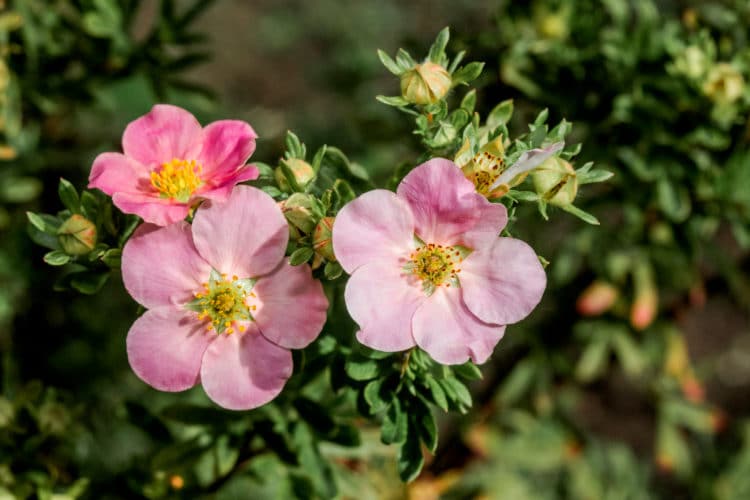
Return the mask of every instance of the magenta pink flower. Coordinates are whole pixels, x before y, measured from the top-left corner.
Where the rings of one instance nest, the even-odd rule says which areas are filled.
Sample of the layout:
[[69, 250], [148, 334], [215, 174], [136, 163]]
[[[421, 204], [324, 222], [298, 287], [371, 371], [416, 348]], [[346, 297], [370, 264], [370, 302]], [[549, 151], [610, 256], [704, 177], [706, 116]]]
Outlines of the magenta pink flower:
[[384, 190], [370, 191], [346, 205], [336, 219], [333, 230], [333, 246], [338, 261], [351, 276], [345, 291], [345, 300], [350, 314], [360, 327], [357, 337], [360, 342], [374, 349], [391, 352], [419, 346], [440, 363], [459, 364], [471, 359], [479, 364], [486, 360], [505, 331], [505, 325], [516, 322], [527, 316], [539, 302], [546, 285], [546, 276], [535, 252], [524, 241], [497, 236], [507, 222], [507, 211], [503, 205], [488, 202], [463, 175], [453, 162], [443, 159], [433, 159], [417, 167], [403, 179], [396, 193]]
[[148, 224], [142, 225], [123, 248], [122, 269], [125, 287], [137, 301], [148, 309], [132, 326], [127, 336], [127, 352], [131, 367], [142, 380], [161, 391], [182, 391], [201, 382], [208, 396], [218, 404], [229, 409], [250, 409], [271, 401], [281, 390], [294, 369], [290, 349], [303, 348], [316, 338], [325, 322], [328, 303], [319, 281], [313, 279], [309, 265], [291, 266], [284, 257], [289, 232], [286, 220], [272, 198], [256, 188], [237, 186], [226, 203], [207, 202], [197, 211], [192, 226], [183, 221], [162, 228]]
[[192, 114], [178, 107], [167, 105], [155, 105], [149, 113], [132, 122], [126, 127], [122, 141], [124, 154], [108, 152], [98, 155], [93, 164], [89, 179], [89, 187], [100, 189], [112, 197], [114, 204], [124, 212], [138, 215], [148, 222], [162, 226], [184, 219], [193, 205], [201, 199], [225, 201], [237, 183], [258, 178], [257, 167], [244, 164], [255, 149], [256, 134], [250, 125], [242, 121], [230, 120], [216, 121], [203, 128]]

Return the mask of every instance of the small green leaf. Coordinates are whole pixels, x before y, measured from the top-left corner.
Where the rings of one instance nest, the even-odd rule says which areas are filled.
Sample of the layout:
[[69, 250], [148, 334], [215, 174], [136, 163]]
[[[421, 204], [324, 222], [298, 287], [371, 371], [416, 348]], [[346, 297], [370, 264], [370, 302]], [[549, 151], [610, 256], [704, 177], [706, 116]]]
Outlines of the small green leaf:
[[327, 262], [324, 268], [324, 274], [326, 278], [330, 280], [334, 280], [341, 276], [343, 272], [343, 268], [341, 266], [338, 262]]
[[409, 102], [401, 96], [389, 96], [377, 95], [376, 98], [378, 101], [387, 105], [395, 107], [401, 107], [409, 105]]
[[71, 276], [70, 282], [70, 286], [81, 293], [89, 295], [93, 294], [99, 291], [106, 282], [109, 277], [109, 272], [101, 272], [85, 271]]
[[421, 471], [424, 464], [424, 458], [420, 444], [420, 440], [416, 433], [410, 433], [404, 444], [399, 449], [397, 457], [397, 465], [400, 478], [405, 482], [411, 482], [418, 476]]
[[48, 264], [54, 266], [61, 266], [66, 264], [70, 261], [71, 257], [67, 254], [61, 250], [54, 250], [49, 252], [44, 255], [44, 261]]
[[383, 389], [384, 379], [375, 379], [368, 383], [363, 392], [363, 396], [370, 407], [371, 414], [379, 413], [386, 410], [391, 402], [394, 394], [388, 391], [385, 395]]
[[483, 378], [481, 371], [473, 362], [469, 361], [461, 365], [457, 365], [452, 367], [455, 374], [462, 378], [466, 380], [478, 380]]
[[439, 33], [429, 50], [428, 59], [434, 63], [441, 64], [445, 58], [445, 49], [449, 40], [450, 34], [449, 27], [444, 27]]
[[406, 412], [402, 410], [401, 404], [398, 398], [394, 398], [383, 419], [381, 430], [381, 441], [385, 444], [401, 443], [406, 440], [408, 432], [408, 416]]
[[438, 436], [437, 423], [434, 415], [430, 409], [425, 406], [423, 410], [419, 412], [419, 414], [415, 416], [415, 424], [417, 425], [419, 434], [421, 439], [427, 448], [432, 454], [436, 452], [438, 441]]
[[599, 169], [595, 169], [582, 174], [577, 174], [578, 185], [580, 185], [603, 182], [609, 179], [614, 176], [614, 173], [605, 170]]
[[491, 130], [495, 130], [498, 126], [507, 124], [513, 114], [514, 108], [513, 100], [511, 99], [499, 103], [489, 114], [486, 121], [487, 127]]
[[290, 264], [294, 266], [300, 265], [306, 263], [309, 259], [313, 257], [315, 251], [310, 247], [301, 247], [296, 250], [291, 254], [290, 259]]
[[380, 60], [387, 70], [393, 74], [399, 76], [403, 73], [404, 69], [399, 66], [389, 55], [382, 50], [378, 49], [377, 53]]
[[353, 380], [362, 381], [372, 380], [380, 374], [381, 370], [381, 365], [375, 360], [363, 358], [350, 358], [345, 365], [345, 371]]
[[466, 94], [463, 98], [460, 104], [460, 108], [467, 112], [470, 116], [473, 113], [476, 105], [477, 98], [476, 89], [473, 89], [466, 93]]
[[439, 407], [445, 411], [448, 411], [448, 403], [446, 393], [441, 384], [430, 375], [427, 375], [426, 382], [434, 403]]
[[597, 218], [593, 215], [571, 204], [570, 205], [562, 206], [561, 209], [577, 217], [587, 223], [593, 225], [599, 225], [600, 223]]
[[481, 73], [484, 66], [484, 62], [472, 62], [457, 70], [452, 76], [452, 86], [457, 86], [463, 84], [467, 84], [477, 78]]
[[471, 394], [463, 383], [452, 377], [448, 377], [441, 380], [441, 384], [446, 391], [446, 395], [451, 399], [458, 404], [468, 408], [472, 407], [472, 401]]

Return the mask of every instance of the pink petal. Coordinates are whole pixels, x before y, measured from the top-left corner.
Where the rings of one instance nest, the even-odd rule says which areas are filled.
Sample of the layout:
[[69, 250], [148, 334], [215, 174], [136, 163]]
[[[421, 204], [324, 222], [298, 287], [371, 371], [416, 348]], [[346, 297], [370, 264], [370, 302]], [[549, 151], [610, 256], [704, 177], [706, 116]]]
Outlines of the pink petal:
[[202, 146], [202, 130], [200, 124], [192, 114], [185, 110], [175, 106], [161, 104], [153, 106], [150, 112], [130, 123], [126, 128], [123, 135], [123, 148], [125, 155], [135, 159], [147, 167], [152, 168], [175, 158], [188, 160], [197, 158]]
[[519, 321], [528, 315], [540, 301], [546, 286], [546, 274], [534, 250], [522, 240], [502, 237], [488, 250], [473, 253], [466, 258], [461, 269], [460, 280], [463, 299], [468, 309], [485, 322], [499, 324], [509, 324]]
[[469, 311], [460, 299], [460, 288], [438, 288], [416, 311], [412, 319], [413, 333], [416, 343], [434, 359], [443, 364], [461, 364], [470, 359], [476, 363], [484, 363], [492, 352], [495, 346], [504, 334], [505, 326], [490, 325], [482, 322]]
[[344, 269], [350, 274], [363, 264], [380, 259], [392, 259], [407, 255], [414, 246], [414, 220], [407, 204], [395, 194], [386, 190], [379, 189], [365, 193], [343, 207], [336, 218], [333, 227], [333, 246], [336, 257]]
[[249, 186], [236, 186], [226, 203], [205, 202], [197, 212], [193, 222], [193, 237], [199, 253], [218, 271], [243, 278], [260, 276], [273, 270], [284, 256], [289, 235], [287, 223], [280, 209], [271, 197], [260, 190]]
[[183, 221], [190, 211], [189, 205], [184, 203], [178, 203], [170, 200], [162, 199], [156, 196], [145, 193], [116, 192], [112, 196], [113, 204], [120, 209], [123, 213], [134, 214], [143, 218], [145, 222], [161, 226], [166, 226], [176, 222]]
[[425, 296], [418, 284], [403, 274], [397, 261], [378, 260], [357, 269], [349, 279], [345, 291], [345, 301], [350, 315], [360, 327], [357, 337], [361, 343], [371, 348], [387, 352], [401, 351], [415, 346], [411, 325], [412, 316], [421, 303], [425, 300]]
[[258, 280], [253, 289], [258, 298], [259, 308], [253, 315], [262, 334], [269, 340], [285, 348], [303, 348], [316, 339], [325, 324], [328, 304], [321, 282], [313, 278], [309, 265], [291, 266], [286, 260], [271, 273], [264, 276]]
[[134, 299], [147, 308], [188, 303], [193, 297], [193, 293], [201, 289], [201, 284], [210, 274], [210, 265], [200, 257], [193, 243], [190, 226], [183, 221], [169, 226], [161, 228], [148, 224], [141, 225], [125, 245], [122, 256], [122, 274], [125, 287]]
[[494, 244], [503, 228], [506, 226], [508, 219], [506, 207], [499, 203], [492, 203], [486, 200], [480, 204], [479, 213], [479, 217], [475, 225], [470, 229], [458, 237], [458, 243], [472, 249], [486, 248]]
[[195, 313], [171, 307], [163, 307], [147, 311], [137, 319], [130, 329], [126, 340], [128, 360], [133, 370], [143, 381], [159, 390], [170, 391], [181, 391], [194, 386], [198, 382], [202, 356], [206, 348], [217, 335], [206, 331], [205, 326], [198, 321]]
[[408, 202], [414, 217], [417, 236], [427, 243], [454, 244], [457, 236], [472, 228], [480, 217], [480, 209], [487, 200], [476, 192], [473, 183], [465, 178], [460, 169], [451, 161], [439, 157], [428, 161], [413, 169], [401, 182], [397, 190], [398, 196]]
[[145, 187], [150, 188], [150, 182], [147, 169], [138, 162], [119, 153], [102, 153], [95, 158], [89, 178], [89, 188], [97, 188], [109, 195], [118, 192], [139, 192]]
[[258, 407], [270, 401], [280, 393], [293, 370], [293, 364], [291, 352], [270, 342], [252, 325], [246, 332], [217, 336], [205, 351], [201, 368], [201, 382], [208, 396], [215, 402], [225, 408], [235, 410], [245, 410]]
[[219, 202], [225, 202], [229, 197], [236, 185], [247, 180], [253, 180], [257, 178], [259, 174], [257, 167], [250, 165], [246, 165], [229, 177], [223, 180], [221, 185], [207, 186], [208, 190], [204, 191], [200, 191], [196, 194], [195, 198], [207, 199]]
[[233, 177], [237, 169], [244, 165], [255, 149], [257, 135], [249, 124], [236, 120], [222, 120], [211, 123], [203, 129], [203, 145], [198, 160], [206, 177], [220, 183], [226, 178]]

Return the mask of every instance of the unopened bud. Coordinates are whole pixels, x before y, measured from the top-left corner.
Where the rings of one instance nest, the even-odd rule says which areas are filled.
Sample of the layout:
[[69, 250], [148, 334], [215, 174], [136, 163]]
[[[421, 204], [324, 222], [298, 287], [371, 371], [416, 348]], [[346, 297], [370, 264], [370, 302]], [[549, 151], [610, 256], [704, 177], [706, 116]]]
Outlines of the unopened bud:
[[174, 490], [181, 490], [184, 486], [184, 480], [182, 476], [175, 474], [171, 476], [170, 475], [169, 481], [170, 487]]
[[60, 227], [57, 232], [58, 240], [64, 251], [69, 255], [78, 256], [87, 254], [95, 247], [97, 240], [97, 232], [95, 224], [79, 214], [74, 214], [65, 221]]
[[602, 281], [597, 280], [590, 284], [581, 294], [578, 299], [576, 304], [578, 313], [584, 316], [597, 316], [606, 312], [613, 306], [619, 295], [619, 290], [612, 284]]
[[728, 63], [718, 63], [712, 67], [707, 76], [703, 88], [704, 94], [712, 100], [718, 103], [728, 104], [734, 102], [743, 95], [745, 82], [741, 73], [732, 65]]
[[315, 228], [313, 238], [313, 248], [319, 255], [332, 262], [336, 262], [336, 258], [334, 254], [332, 242], [332, 230], [334, 222], [334, 217], [323, 217]]
[[532, 178], [536, 192], [549, 204], [559, 206], [566, 206], [572, 204], [577, 195], [578, 183], [576, 172], [570, 163], [558, 157], [550, 157], [530, 173]]
[[654, 320], [657, 312], [658, 304], [658, 295], [655, 289], [651, 289], [638, 294], [635, 299], [631, 307], [630, 320], [632, 326], [637, 330], [642, 330], [648, 327]]
[[[297, 184], [300, 189], [304, 189], [315, 177], [315, 172], [312, 166], [304, 160], [297, 158], [288, 159], [282, 160], [292, 173]], [[278, 185], [281, 190], [287, 192], [293, 192], [286, 177], [281, 167], [277, 167], [275, 171], [275, 177]]]
[[686, 399], [694, 403], [702, 403], [705, 399], [705, 391], [701, 383], [691, 373], [684, 377], [681, 383], [681, 389]]
[[301, 231], [306, 234], [310, 234], [315, 228], [315, 221], [312, 212], [312, 201], [310, 195], [299, 193], [294, 193], [288, 199], [281, 202], [280, 204], [282, 211], [290, 226]]
[[402, 95], [403, 98], [412, 103], [422, 105], [437, 103], [446, 96], [450, 89], [452, 84], [452, 79], [450, 73], [442, 66], [432, 62], [428, 61], [417, 65], [402, 74], [400, 82]]

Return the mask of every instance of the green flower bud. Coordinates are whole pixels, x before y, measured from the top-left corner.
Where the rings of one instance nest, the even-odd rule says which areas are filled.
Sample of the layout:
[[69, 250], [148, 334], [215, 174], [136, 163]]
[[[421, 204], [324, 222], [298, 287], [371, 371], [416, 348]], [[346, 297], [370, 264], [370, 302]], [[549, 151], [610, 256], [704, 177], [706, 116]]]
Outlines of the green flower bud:
[[313, 238], [313, 247], [317, 254], [331, 262], [335, 262], [336, 258], [333, 251], [332, 238], [332, 230], [334, 222], [334, 217], [323, 217], [315, 228]]
[[[315, 172], [312, 166], [302, 159], [296, 158], [282, 160], [283, 162], [291, 171], [294, 176], [296, 182], [300, 189], [304, 189], [315, 177]], [[275, 177], [278, 185], [281, 190], [287, 192], [293, 192], [280, 166], [275, 169]]]
[[745, 82], [742, 74], [732, 65], [728, 63], [718, 63], [712, 67], [707, 76], [703, 86], [703, 91], [705, 95], [715, 102], [720, 103], [731, 103], [737, 100], [743, 95]]
[[316, 223], [312, 213], [312, 205], [311, 196], [303, 193], [294, 193], [286, 200], [279, 202], [283, 213], [292, 229], [297, 229], [306, 234], [310, 234], [315, 228]]
[[412, 103], [422, 105], [437, 103], [446, 96], [452, 85], [452, 78], [448, 71], [441, 65], [429, 61], [422, 64], [418, 64], [413, 68], [403, 73], [400, 81], [402, 97]]
[[60, 227], [57, 232], [58, 240], [64, 251], [69, 255], [78, 256], [87, 254], [95, 247], [97, 240], [97, 232], [95, 224], [79, 214], [74, 214], [65, 221]]
[[557, 157], [551, 157], [544, 161], [541, 165], [531, 172], [531, 176], [534, 184], [535, 190], [548, 204], [559, 206], [566, 206], [572, 204], [577, 194], [578, 184], [576, 173], [571, 164], [564, 160]]

